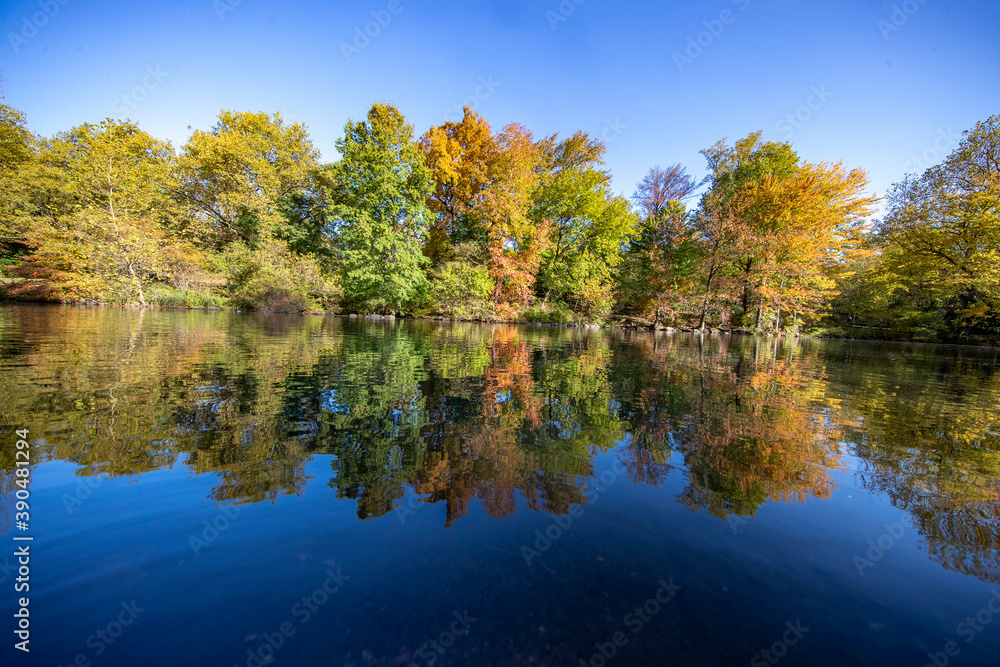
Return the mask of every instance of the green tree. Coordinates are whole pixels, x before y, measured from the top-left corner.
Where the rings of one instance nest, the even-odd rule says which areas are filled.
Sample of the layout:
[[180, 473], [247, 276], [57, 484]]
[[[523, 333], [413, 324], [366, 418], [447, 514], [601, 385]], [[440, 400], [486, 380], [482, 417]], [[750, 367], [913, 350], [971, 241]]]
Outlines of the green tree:
[[541, 142], [543, 157], [543, 177], [535, 196], [532, 214], [538, 226], [549, 225], [551, 243], [543, 253], [538, 280], [538, 290], [546, 300], [552, 298], [569, 303], [573, 308], [592, 317], [602, 317], [610, 311], [612, 287], [616, 268], [621, 261], [623, 248], [633, 237], [637, 221], [626, 198], [613, 195], [610, 189], [611, 174], [599, 168], [606, 148], [602, 142], [589, 139], [585, 133], [580, 132], [558, 143], [553, 136]]
[[394, 105], [377, 103], [370, 110], [365, 121], [346, 123], [345, 136], [336, 143], [343, 159], [329, 167], [333, 183], [333, 223], [339, 246], [344, 297], [348, 306], [361, 312], [404, 313], [426, 297], [428, 284], [424, 269], [427, 260], [421, 252], [431, 216], [426, 203], [433, 190], [431, 174], [415, 141], [413, 128]]

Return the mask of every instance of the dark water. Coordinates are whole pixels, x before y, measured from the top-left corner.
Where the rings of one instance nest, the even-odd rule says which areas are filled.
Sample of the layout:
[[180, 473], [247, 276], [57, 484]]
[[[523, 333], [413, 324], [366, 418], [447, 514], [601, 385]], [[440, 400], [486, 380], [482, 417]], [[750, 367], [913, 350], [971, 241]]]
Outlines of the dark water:
[[[1000, 665], [1000, 360], [996, 351], [955, 347], [641, 334], [584, 330], [104, 309], [8, 306], [0, 308], [0, 630], [2, 665], [707, 665]], [[31, 654], [14, 651], [14, 535], [31, 534]], [[29, 428], [32, 447], [30, 531], [15, 528], [15, 429]]]

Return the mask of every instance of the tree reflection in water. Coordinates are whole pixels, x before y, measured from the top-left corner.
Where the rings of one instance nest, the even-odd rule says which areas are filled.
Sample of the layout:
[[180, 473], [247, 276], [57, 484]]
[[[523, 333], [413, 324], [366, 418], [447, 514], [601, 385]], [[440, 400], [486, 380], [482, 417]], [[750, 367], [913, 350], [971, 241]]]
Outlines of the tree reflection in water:
[[[1000, 385], [996, 353], [962, 348], [720, 336], [697, 336], [402, 321], [376, 322], [331, 318], [72, 308], [9, 307], [2, 312], [2, 424], [27, 426], [40, 445], [35, 457], [73, 462], [79, 475], [130, 476], [183, 463], [195, 472], [218, 475], [212, 498], [221, 503], [259, 502], [302, 492], [308, 481], [304, 464], [317, 454], [332, 456], [330, 487], [337, 497], [354, 500], [360, 519], [382, 517], [414, 493], [421, 503], [445, 503], [447, 527], [466, 514], [476, 500], [492, 518], [508, 517], [519, 508], [562, 514], [583, 503], [600, 452], [620, 458], [632, 483], [657, 485], [679, 468], [687, 483], [677, 502], [716, 517], [752, 516], [766, 503], [829, 499], [836, 474], [850, 470], [864, 488], [886, 495], [912, 518], [930, 555], [947, 568], [1000, 582], [1000, 452]], [[13, 489], [14, 439], [5, 432], [0, 452], [0, 486]]]

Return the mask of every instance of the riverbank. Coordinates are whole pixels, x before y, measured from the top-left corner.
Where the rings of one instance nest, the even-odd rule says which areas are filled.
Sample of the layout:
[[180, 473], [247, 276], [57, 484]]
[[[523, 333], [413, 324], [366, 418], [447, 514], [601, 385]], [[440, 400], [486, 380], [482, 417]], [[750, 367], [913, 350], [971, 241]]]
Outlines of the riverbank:
[[742, 328], [671, 326], [632, 316], [619, 316], [603, 322], [592, 322], [581, 319], [567, 322], [557, 322], [522, 319], [505, 320], [495, 319], [450, 317], [442, 315], [400, 315], [364, 314], [335, 311], [285, 311], [271, 310], [249, 311], [225, 305], [202, 305], [198, 306], [151, 304], [108, 304], [88, 301], [64, 302], [41, 299], [36, 300], [0, 298], [0, 304], [67, 306], [86, 308], [114, 308], [177, 311], [228, 312], [242, 314], [254, 312], [265, 314], [296, 316], [334, 316], [348, 319], [378, 322], [411, 321], [481, 324], [598, 330], [638, 331], [671, 335], [683, 334], [738, 336], [757, 336], [769, 338], [804, 338], [830, 340], [847, 340], [867, 342], [885, 342], [960, 345], [979, 347], [1000, 347], [1000, 339], [957, 340], [907, 337], [868, 337], [840, 335], [833, 329], [816, 327], [798, 332], [756, 332]]

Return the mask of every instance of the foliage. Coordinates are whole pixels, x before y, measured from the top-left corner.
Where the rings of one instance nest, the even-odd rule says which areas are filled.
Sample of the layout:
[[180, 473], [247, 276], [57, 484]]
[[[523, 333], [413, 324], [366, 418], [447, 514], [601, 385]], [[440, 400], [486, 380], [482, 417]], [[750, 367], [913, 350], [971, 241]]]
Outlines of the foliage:
[[654, 166], [640, 184], [633, 198], [639, 210], [640, 217], [635, 235], [631, 239], [624, 256], [616, 287], [619, 311], [650, 317], [655, 323], [661, 321], [673, 324], [695, 309], [696, 273], [701, 259], [701, 249], [696, 230], [682, 200], [692, 194], [697, 185], [681, 165], [674, 165], [666, 170]]
[[26, 126], [24, 114], [18, 110], [0, 103], [0, 242], [5, 244], [18, 243], [24, 240], [24, 217], [19, 215], [25, 182], [23, 171], [32, 162], [34, 140]]
[[495, 286], [486, 267], [472, 262], [469, 258], [475, 247], [469, 244], [457, 248], [457, 258], [446, 262], [432, 271], [430, 303], [433, 312], [451, 317], [466, 319], [489, 320], [494, 317], [490, 298]]
[[222, 308], [228, 305], [225, 299], [205, 291], [197, 291], [189, 289], [179, 289], [166, 286], [156, 286], [151, 289], [150, 303], [163, 307], [184, 308]]
[[966, 133], [959, 146], [941, 165], [932, 167], [919, 176], [910, 176], [890, 190], [888, 215], [877, 225], [876, 236], [885, 250], [880, 266], [893, 283], [892, 292], [922, 293], [941, 306], [944, 326], [960, 336], [979, 334], [1000, 334], [1000, 116], [993, 116]]
[[578, 133], [566, 140], [557, 143], [555, 137], [549, 138], [543, 146], [545, 161], [541, 183], [531, 212], [539, 228], [548, 227], [550, 241], [543, 253], [538, 276], [538, 289], [545, 299], [553, 298], [569, 303], [578, 311], [592, 318], [602, 318], [610, 311], [615, 270], [621, 261], [623, 247], [632, 239], [637, 221], [626, 199], [611, 194], [609, 173], [600, 169], [605, 149], [603, 143], [591, 139], [584, 133]]
[[697, 220], [706, 249], [708, 273], [705, 277], [702, 322], [710, 302], [723, 309], [727, 303], [735, 304], [735, 319], [743, 326], [760, 330], [769, 326], [765, 316], [774, 315], [773, 329], [782, 330], [782, 313], [792, 311], [795, 321], [800, 314], [812, 312], [821, 306], [833, 283], [830, 274], [851, 252], [857, 242], [859, 228], [876, 200], [864, 194], [868, 176], [860, 169], [849, 170], [841, 164], [817, 164], [800, 162], [788, 144], [762, 143], [757, 132], [729, 147], [722, 142], [704, 152], [713, 171], [710, 190], [704, 195]]
[[260, 243], [255, 249], [239, 242], [231, 245], [222, 259], [227, 280], [226, 289], [233, 305], [240, 309], [286, 312], [314, 311], [331, 309], [336, 302], [339, 291], [335, 281], [324, 277], [315, 258], [294, 254], [283, 241], [273, 239]]
[[573, 312], [567, 305], [556, 302], [550, 302], [526, 307], [520, 313], [518, 320], [526, 322], [554, 324], [568, 324], [578, 319], [578, 315]]
[[178, 194], [190, 211], [191, 232], [207, 247], [220, 251], [234, 241], [253, 242], [263, 234], [284, 237], [295, 235], [288, 227], [303, 226], [308, 230], [298, 234], [309, 236], [308, 228], [317, 225], [315, 216], [288, 216], [288, 207], [305, 199], [320, 185], [319, 152], [314, 148], [304, 125], [297, 123], [286, 125], [279, 114], [223, 111], [210, 132], [195, 131], [184, 147], [177, 166]]
[[433, 187], [430, 172], [414, 140], [413, 130], [396, 107], [388, 104], [375, 104], [364, 121], [346, 123], [344, 138], [336, 143], [342, 159], [329, 168], [334, 185], [332, 216], [340, 253], [342, 283], [347, 306], [358, 311], [397, 314], [406, 312], [425, 298], [429, 287], [424, 269], [426, 260], [421, 251], [430, 216], [426, 201]]
[[380, 102], [359, 122], [347, 121], [336, 163], [323, 164], [304, 124], [285, 122], [278, 113], [222, 111], [211, 131], [194, 131], [179, 153], [128, 122], [107, 119], [46, 138], [30, 135], [22, 112], [0, 103], [0, 293], [9, 298], [184, 306], [228, 304], [241, 309], [330, 310], [401, 315], [435, 313], [463, 319], [604, 322], [618, 318], [655, 325], [722, 327], [782, 334], [798, 333], [935, 340], [988, 340], [1000, 337], [1000, 116], [978, 123], [942, 164], [906, 178], [890, 191], [886, 216], [875, 224], [868, 220], [875, 203], [865, 171], [834, 162], [804, 162], [789, 143], [767, 141], [756, 131], [730, 145], [725, 139], [702, 151], [710, 174], [699, 183], [679, 164], [649, 169], [630, 200], [615, 193], [604, 160], [606, 145], [582, 132], [538, 138], [517, 122], [494, 131], [487, 120], [466, 107], [462, 120], [442, 123], [419, 137], [394, 105]]
[[170, 145], [154, 139], [131, 123], [107, 120], [98, 125], [85, 124], [41, 144], [32, 173], [33, 189], [27, 202], [35, 223], [26, 233], [25, 242], [33, 248], [25, 267], [52, 280], [54, 295], [65, 299], [88, 299], [117, 303], [146, 303], [145, 292], [153, 282], [181, 284], [202, 262], [192, 245], [170, 231], [179, 213], [169, 194], [173, 176], [173, 153]]
[[435, 262], [451, 259], [455, 245], [466, 243], [482, 244], [485, 240], [486, 231], [474, 211], [490, 181], [491, 164], [496, 158], [498, 147], [488, 122], [466, 107], [462, 121], [457, 123], [450, 121], [429, 130], [419, 142], [436, 188], [427, 201], [433, 217], [424, 253]]

